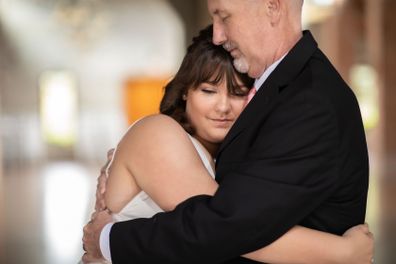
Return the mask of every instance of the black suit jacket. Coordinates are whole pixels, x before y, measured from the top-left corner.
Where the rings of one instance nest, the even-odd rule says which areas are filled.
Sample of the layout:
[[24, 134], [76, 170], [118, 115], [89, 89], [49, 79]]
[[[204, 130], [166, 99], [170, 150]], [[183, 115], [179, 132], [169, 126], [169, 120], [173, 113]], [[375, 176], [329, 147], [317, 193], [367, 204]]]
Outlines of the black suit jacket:
[[233, 126], [219, 150], [217, 158], [216, 179], [219, 183], [219, 188], [214, 197], [203, 195], [191, 198], [181, 204], [172, 212], [160, 213], [149, 219], [140, 219], [114, 224], [110, 234], [111, 255], [114, 263], [247, 263], [252, 262], [237, 256], [270, 244], [296, 224], [341, 235], [349, 227], [364, 222], [368, 185], [368, 158], [365, 137], [358, 104], [354, 95], [322, 52], [309, 32], [304, 32], [303, 37], [287, 55], [264, 83]]

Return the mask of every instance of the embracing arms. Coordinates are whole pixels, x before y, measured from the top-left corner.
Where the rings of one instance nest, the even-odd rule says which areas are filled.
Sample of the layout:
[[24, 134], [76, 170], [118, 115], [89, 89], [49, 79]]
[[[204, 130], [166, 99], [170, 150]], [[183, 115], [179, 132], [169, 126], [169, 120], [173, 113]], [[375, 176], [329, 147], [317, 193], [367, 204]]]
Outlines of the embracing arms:
[[[183, 201], [195, 195], [213, 195], [216, 191], [218, 186], [208, 173], [186, 133], [175, 121], [165, 116], [153, 116], [144, 119], [134, 126], [125, 136], [119, 144], [109, 171], [110, 171], [106, 192], [106, 205], [112, 212], [118, 212], [142, 189], [162, 208], [166, 211], [172, 210]], [[284, 263], [363, 263], [371, 251], [372, 241], [366, 234], [368, 230], [363, 225], [352, 229], [342, 237], [302, 227], [295, 226], [280, 238], [268, 246], [245, 255], [244, 257], [263, 262]]]

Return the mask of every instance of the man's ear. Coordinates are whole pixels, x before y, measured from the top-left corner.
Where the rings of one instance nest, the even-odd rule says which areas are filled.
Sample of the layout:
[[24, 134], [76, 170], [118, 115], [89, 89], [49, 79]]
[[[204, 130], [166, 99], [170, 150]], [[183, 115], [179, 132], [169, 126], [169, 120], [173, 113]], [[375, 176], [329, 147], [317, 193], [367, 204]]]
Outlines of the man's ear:
[[[286, 0], [267, 0], [266, 2], [266, 6], [267, 14], [270, 19], [271, 25], [273, 26], [279, 23], [279, 22], [281, 15], [281, 7], [282, 3], [281, 2]], [[295, 0], [291, 0], [293, 1]]]

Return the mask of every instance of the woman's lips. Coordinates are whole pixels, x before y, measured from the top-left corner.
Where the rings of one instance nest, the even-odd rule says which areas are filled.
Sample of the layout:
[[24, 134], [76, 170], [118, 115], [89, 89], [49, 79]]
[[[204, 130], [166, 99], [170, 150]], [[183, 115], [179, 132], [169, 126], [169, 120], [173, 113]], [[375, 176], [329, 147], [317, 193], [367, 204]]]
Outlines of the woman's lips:
[[233, 122], [233, 119], [210, 119], [215, 125], [217, 127], [223, 128], [227, 128], [231, 126]]

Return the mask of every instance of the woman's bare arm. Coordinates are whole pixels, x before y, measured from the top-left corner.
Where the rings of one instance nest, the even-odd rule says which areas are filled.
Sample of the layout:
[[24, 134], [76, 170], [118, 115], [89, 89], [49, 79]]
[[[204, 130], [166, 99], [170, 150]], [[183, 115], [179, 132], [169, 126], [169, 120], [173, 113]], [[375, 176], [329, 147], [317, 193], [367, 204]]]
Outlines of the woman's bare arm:
[[209, 174], [202, 162], [190, 139], [182, 127], [170, 117], [163, 115], [155, 115], [144, 118], [129, 129], [117, 147], [114, 158], [110, 167], [105, 196], [106, 205], [113, 212], [119, 212], [142, 188], [165, 212], [173, 209], [181, 202], [195, 195], [204, 194], [213, 195], [217, 188], [217, 184]]
[[288, 264], [292, 263], [297, 264], [311, 263], [320, 264], [335, 264], [339, 263], [350, 264], [370, 264], [373, 256], [373, 238], [369, 231], [367, 226], [363, 225], [358, 225], [348, 230], [342, 237], [335, 235], [299, 226], [295, 226], [281, 237], [268, 246], [244, 255], [244, 257], [261, 262], [283, 264]]
[[[114, 212], [118, 212], [142, 189], [165, 211], [171, 210], [184, 200], [193, 196], [201, 194], [213, 195], [217, 188], [217, 184], [208, 173], [194, 147], [186, 133], [179, 124], [169, 117], [162, 115], [155, 115], [143, 119], [133, 126], [126, 134], [118, 146], [111, 167], [105, 196], [107, 207]], [[358, 260], [366, 259], [366, 255], [360, 252], [368, 252], [370, 240], [364, 237], [363, 232], [356, 231], [349, 238], [337, 236], [314, 230], [296, 226], [279, 239], [266, 247], [243, 256], [257, 261], [271, 263], [346, 263], [350, 264], [357, 263], [362, 264]], [[361, 247], [356, 250], [356, 246]]]

